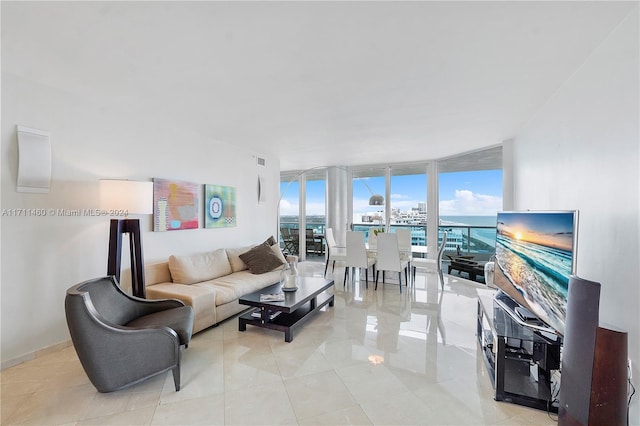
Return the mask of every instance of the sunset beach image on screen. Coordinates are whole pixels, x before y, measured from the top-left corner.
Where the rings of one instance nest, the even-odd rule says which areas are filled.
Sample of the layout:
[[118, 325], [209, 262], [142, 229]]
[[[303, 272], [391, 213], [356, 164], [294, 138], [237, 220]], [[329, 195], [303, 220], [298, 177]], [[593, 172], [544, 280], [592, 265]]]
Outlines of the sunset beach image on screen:
[[499, 212], [497, 219], [496, 258], [497, 270], [496, 285], [539, 317], [543, 321], [560, 333], [564, 333], [569, 276], [575, 272], [575, 233], [577, 222], [577, 211], [549, 212], [528, 212]]

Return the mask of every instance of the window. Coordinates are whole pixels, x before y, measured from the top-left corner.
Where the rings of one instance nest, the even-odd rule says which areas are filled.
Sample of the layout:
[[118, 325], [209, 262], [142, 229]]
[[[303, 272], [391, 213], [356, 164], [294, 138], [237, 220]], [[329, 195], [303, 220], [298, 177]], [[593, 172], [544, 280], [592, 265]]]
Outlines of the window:
[[353, 170], [352, 175], [352, 192], [353, 230], [365, 231], [367, 238], [369, 230], [376, 229], [385, 228], [386, 224], [386, 215], [385, 208], [386, 202], [385, 197], [386, 189], [386, 168], [370, 168]]
[[455, 251], [459, 248], [462, 253], [474, 255], [479, 259], [486, 259], [495, 252], [495, 236], [496, 216], [498, 211], [502, 210], [502, 148], [492, 149], [444, 160], [439, 163], [438, 189], [439, 207], [439, 226], [440, 234], [445, 228], [448, 232], [447, 250]]
[[392, 232], [399, 227], [411, 229], [412, 245], [427, 245], [426, 239], [427, 233], [427, 164], [421, 164], [417, 165], [391, 166], [390, 191], [390, 228]]
[[280, 224], [280, 243], [282, 250], [293, 255], [299, 255], [299, 249], [300, 207], [299, 198], [300, 186], [296, 174], [292, 176], [282, 176], [280, 186], [279, 216]]
[[315, 257], [321, 256], [324, 261], [324, 240], [321, 236], [325, 235], [326, 215], [325, 197], [326, 185], [326, 172], [323, 170], [304, 173], [305, 191], [306, 196], [305, 207], [305, 226], [306, 232], [311, 231], [311, 236], [305, 233], [306, 258], [310, 256]]

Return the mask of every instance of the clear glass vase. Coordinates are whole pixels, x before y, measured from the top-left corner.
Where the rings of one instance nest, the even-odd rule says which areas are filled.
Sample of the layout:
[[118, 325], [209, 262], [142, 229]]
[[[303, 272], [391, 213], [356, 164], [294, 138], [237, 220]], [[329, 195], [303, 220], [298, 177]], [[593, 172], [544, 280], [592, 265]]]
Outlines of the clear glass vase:
[[281, 277], [280, 281], [282, 285], [283, 289], [297, 289], [297, 281], [298, 275], [297, 266], [295, 262], [289, 262], [285, 264], [281, 273]]

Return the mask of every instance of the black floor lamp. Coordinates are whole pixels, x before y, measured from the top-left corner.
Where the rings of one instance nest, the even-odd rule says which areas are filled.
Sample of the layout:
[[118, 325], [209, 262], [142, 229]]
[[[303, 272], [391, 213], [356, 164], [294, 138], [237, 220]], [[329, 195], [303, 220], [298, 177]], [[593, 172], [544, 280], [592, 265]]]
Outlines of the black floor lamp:
[[145, 298], [144, 264], [139, 219], [130, 219], [127, 215], [152, 214], [153, 210], [153, 182], [105, 179], [100, 181], [100, 206], [105, 215], [123, 217], [125, 219], [111, 219], [107, 268], [107, 275], [114, 275], [120, 284], [122, 246], [124, 233], [129, 235], [130, 260], [132, 293], [136, 297]]

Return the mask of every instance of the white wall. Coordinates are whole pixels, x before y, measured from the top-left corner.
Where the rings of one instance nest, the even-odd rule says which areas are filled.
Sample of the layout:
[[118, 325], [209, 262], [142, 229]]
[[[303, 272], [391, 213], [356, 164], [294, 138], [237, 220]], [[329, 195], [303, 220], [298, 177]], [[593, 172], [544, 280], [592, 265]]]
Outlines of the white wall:
[[[98, 102], [2, 73], [2, 200], [1, 209], [35, 208], [78, 209], [98, 208], [98, 178], [125, 178], [137, 180], [150, 180], [155, 177], [224, 185], [236, 187], [237, 227], [152, 233], [152, 216], [142, 217], [144, 258], [148, 262], [164, 260], [171, 254], [183, 254], [259, 242], [276, 232], [279, 168], [278, 160], [267, 157], [266, 173], [269, 199], [260, 206], [257, 201], [257, 167], [254, 153], [241, 151], [228, 144], [206, 138], [178, 123], [154, 119], [152, 112], [136, 111], [130, 106], [106, 107]], [[74, 284], [106, 273], [109, 217], [11, 217], [6, 210], [1, 219], [1, 349], [3, 367], [30, 358], [35, 351], [69, 340], [63, 305], [66, 288]], [[18, 124], [50, 131], [53, 155], [51, 191], [47, 194], [16, 193], [17, 153], [16, 128]], [[125, 251], [122, 268], [128, 268], [128, 255]]]
[[[514, 148], [515, 209], [578, 209], [580, 213], [578, 244], [577, 275], [601, 283], [600, 322], [627, 330], [629, 338], [629, 355], [632, 360], [635, 385], [639, 389], [640, 365], [639, 340], [640, 333], [639, 204], [639, 165], [639, 36], [638, 7], [619, 25], [582, 66], [558, 91], [516, 137]], [[632, 408], [632, 424], [640, 424], [640, 410], [637, 396]]]

